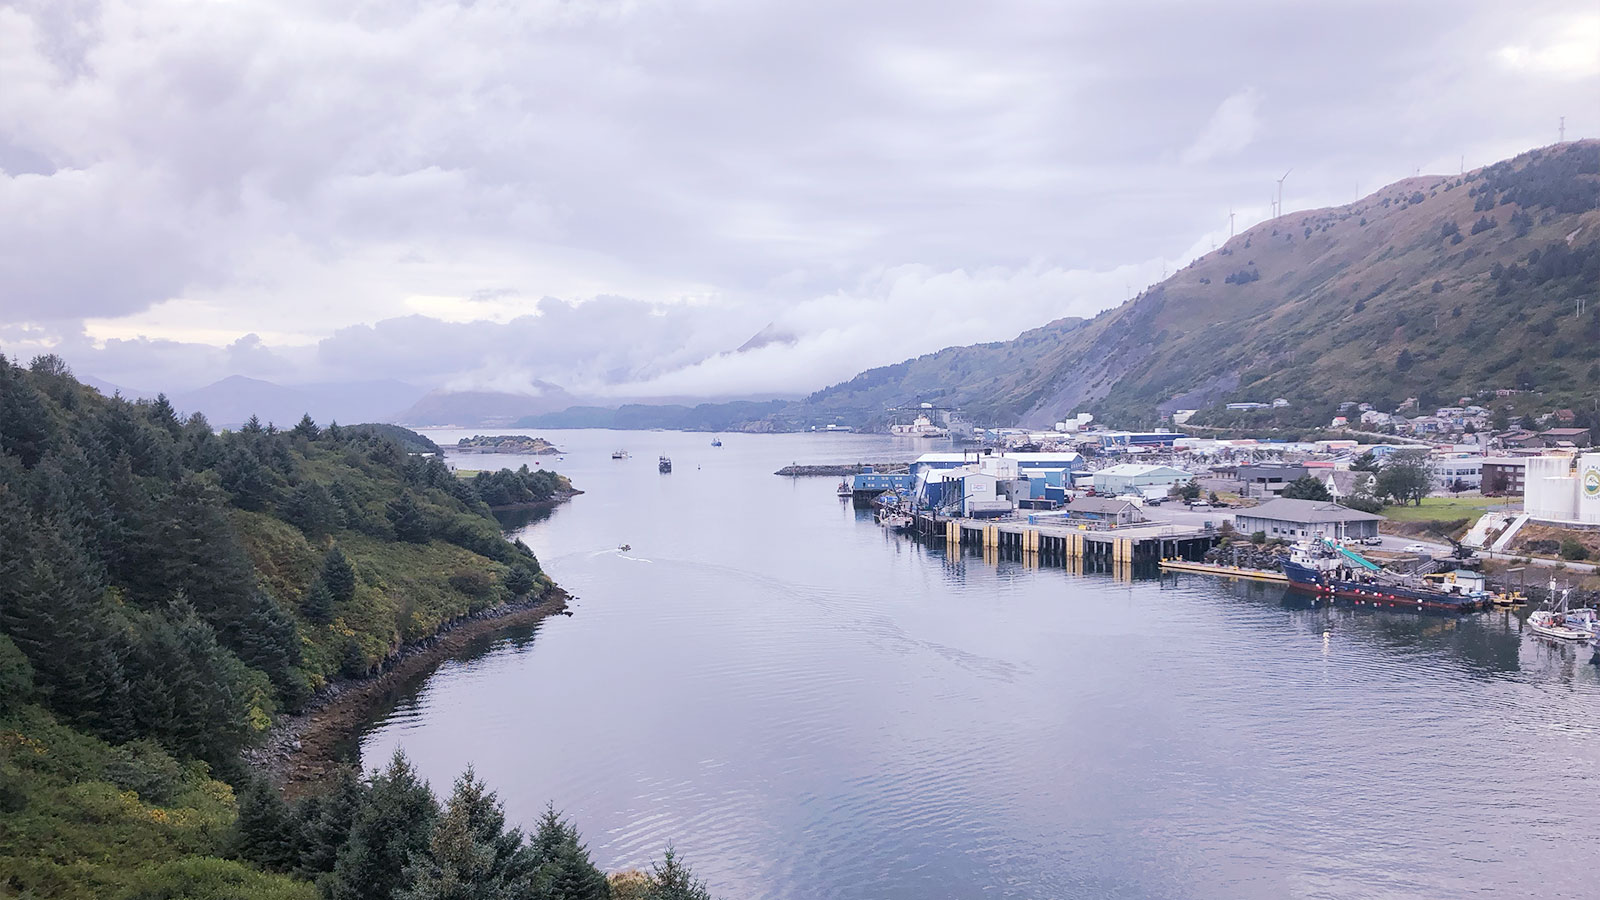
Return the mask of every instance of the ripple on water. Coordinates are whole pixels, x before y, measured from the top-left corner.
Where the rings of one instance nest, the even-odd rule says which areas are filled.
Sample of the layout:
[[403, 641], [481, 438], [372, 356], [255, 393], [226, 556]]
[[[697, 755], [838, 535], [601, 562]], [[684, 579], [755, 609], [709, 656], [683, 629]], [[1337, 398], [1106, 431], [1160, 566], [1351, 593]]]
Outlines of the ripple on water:
[[[580, 596], [574, 618], [549, 620], [532, 639], [441, 668], [364, 737], [369, 761], [402, 744], [436, 785], [448, 782], [468, 760], [502, 794], [512, 819], [528, 823], [551, 801], [577, 820], [597, 861], [610, 868], [644, 865], [672, 842], [722, 896], [788, 898], [1329, 897], [1590, 896], [1593, 876], [1572, 864], [1572, 850], [1600, 818], [1600, 743], [1593, 714], [1600, 684], [1586, 657], [1524, 637], [1517, 617], [1494, 613], [1458, 619], [1315, 604], [1277, 588], [1190, 576], [1128, 581], [954, 553], [890, 537], [831, 500], [831, 483], [773, 478], [768, 472], [813, 452], [871, 459], [870, 444], [807, 444], [804, 437], [728, 439], [730, 454], [705, 458], [697, 435], [564, 434], [569, 472], [588, 493], [520, 533], [558, 580]], [[669, 479], [608, 460], [616, 445], [665, 451], [682, 463]]]

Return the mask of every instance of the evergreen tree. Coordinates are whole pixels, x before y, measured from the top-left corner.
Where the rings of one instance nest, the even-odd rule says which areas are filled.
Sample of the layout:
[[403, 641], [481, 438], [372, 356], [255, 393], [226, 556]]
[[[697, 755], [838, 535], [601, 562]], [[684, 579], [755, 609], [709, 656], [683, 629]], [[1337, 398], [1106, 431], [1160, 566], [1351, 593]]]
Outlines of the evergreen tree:
[[355, 572], [343, 550], [336, 545], [325, 554], [320, 572], [320, 580], [329, 590], [333, 599], [341, 603], [348, 603], [354, 600], [356, 583]]
[[673, 848], [669, 846], [665, 852], [663, 862], [652, 866], [650, 888], [646, 895], [647, 900], [711, 900], [709, 889], [703, 881], [695, 878], [688, 866], [679, 860]]
[[1332, 499], [1324, 482], [1311, 475], [1304, 475], [1291, 482], [1281, 491], [1280, 496], [1287, 499], [1295, 499], [1319, 501], [1328, 501]]
[[252, 699], [265, 700], [253, 685], [250, 670], [220, 644], [214, 631], [181, 596], [163, 611], [135, 615], [131, 621], [138, 639], [128, 659], [129, 705], [140, 734], [152, 736], [176, 755], [197, 757], [216, 765], [226, 764], [251, 737]]
[[229, 443], [217, 468], [222, 487], [229, 492], [235, 505], [248, 510], [262, 510], [269, 504], [274, 494], [274, 485], [271, 472], [251, 450], [237, 443]]
[[31, 468], [39, 462], [53, 445], [55, 426], [43, 397], [22, 374], [22, 370], [12, 365], [0, 354], [0, 452], [17, 457], [24, 468]]
[[397, 890], [408, 884], [406, 866], [412, 855], [425, 855], [438, 811], [437, 803], [426, 783], [421, 781], [403, 754], [397, 751], [387, 768], [373, 778], [364, 800], [354, 817], [348, 840], [339, 851], [332, 872], [319, 882], [326, 900], [393, 900]]
[[53, 524], [32, 519], [10, 491], [0, 486], [0, 631], [10, 636], [31, 667], [33, 682], [43, 702], [69, 722], [115, 741], [131, 737], [127, 715], [127, 685], [123, 661], [125, 653], [114, 609], [107, 601], [99, 571], [76, 544], [66, 539]]
[[426, 852], [415, 856], [407, 870], [409, 886], [396, 892], [396, 900], [517, 900], [524, 896], [533, 870], [520, 830], [506, 830], [504, 813], [495, 794], [487, 789], [470, 768], [457, 779], [447, 807], [435, 824]]
[[285, 507], [285, 517], [310, 538], [316, 539], [324, 537], [341, 526], [339, 506], [327, 489], [318, 481], [308, 479], [297, 486], [290, 495]]
[[1372, 451], [1368, 450], [1359, 455], [1351, 464], [1351, 471], [1372, 472], [1377, 472], [1380, 468], [1380, 464], [1376, 456]]
[[301, 603], [301, 612], [309, 621], [319, 624], [327, 624], [333, 620], [335, 598], [325, 582], [319, 579], [313, 582]]
[[320, 434], [320, 430], [307, 412], [291, 431], [292, 436], [311, 441], [316, 440]]
[[523, 597], [533, 590], [536, 584], [535, 574], [525, 565], [516, 565], [509, 569], [505, 578], [505, 586], [514, 597]]
[[257, 590], [250, 595], [251, 606], [243, 616], [227, 625], [221, 635], [223, 642], [235, 652], [244, 663], [265, 673], [271, 680], [288, 706], [294, 708], [309, 695], [309, 687], [298, 667], [301, 661], [301, 642], [294, 619], [265, 591]]
[[339, 852], [349, 839], [357, 815], [366, 800], [367, 786], [353, 770], [343, 769], [328, 792], [307, 797], [296, 808], [296, 817], [301, 823], [298, 862], [295, 871], [300, 878], [313, 879], [333, 871]]
[[182, 425], [173, 407], [164, 393], [160, 393], [148, 408], [147, 413], [150, 422], [167, 433], [175, 440], [181, 435]]
[[299, 827], [289, 808], [272, 786], [257, 779], [243, 791], [239, 799], [238, 814], [229, 843], [233, 856], [253, 862], [271, 871], [286, 872], [294, 869], [298, 861], [300, 844]]
[[394, 529], [395, 537], [400, 540], [413, 543], [427, 543], [432, 531], [428, 518], [410, 491], [405, 491], [395, 500], [390, 502], [387, 507], [387, 514]]
[[8, 636], [0, 633], [0, 715], [8, 714], [31, 700], [33, 689], [33, 670], [25, 655]]
[[559, 816], [551, 806], [547, 808], [529, 842], [529, 851], [533, 868], [531, 900], [608, 900], [610, 892], [605, 875], [593, 864], [574, 826]]

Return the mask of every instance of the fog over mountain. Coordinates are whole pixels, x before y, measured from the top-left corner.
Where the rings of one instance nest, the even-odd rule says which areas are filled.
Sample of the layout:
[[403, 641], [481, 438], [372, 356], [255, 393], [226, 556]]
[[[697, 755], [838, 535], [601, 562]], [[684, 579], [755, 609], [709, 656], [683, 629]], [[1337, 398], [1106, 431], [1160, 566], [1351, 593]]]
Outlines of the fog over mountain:
[[0, 352], [60, 352], [80, 374], [142, 390], [191, 391], [235, 374], [291, 386], [399, 382], [416, 388], [531, 393], [543, 382], [583, 399], [796, 394], [945, 345], [1003, 339], [1056, 318], [1105, 310], [1228, 237], [1230, 207], [1240, 228], [1263, 218], [1280, 175], [1288, 210], [1343, 203], [1414, 171], [1452, 173], [1555, 141], [1564, 114], [1567, 139], [1600, 134], [1600, 9], [1580, 2], [1261, 3], [1159, 4], [694, 3], [166, 2], [23, 0], [0, 13]]

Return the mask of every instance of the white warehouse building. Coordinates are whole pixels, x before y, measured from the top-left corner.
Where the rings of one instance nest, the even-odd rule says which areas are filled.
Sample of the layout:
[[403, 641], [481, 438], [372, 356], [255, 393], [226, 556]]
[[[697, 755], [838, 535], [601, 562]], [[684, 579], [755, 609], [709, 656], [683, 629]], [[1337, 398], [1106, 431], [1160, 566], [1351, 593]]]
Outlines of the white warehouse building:
[[1190, 473], [1171, 466], [1144, 464], [1119, 464], [1094, 472], [1092, 478], [1093, 487], [1097, 494], [1150, 493], [1154, 488], [1157, 493], [1164, 493], [1174, 485], [1185, 484], [1195, 476]]

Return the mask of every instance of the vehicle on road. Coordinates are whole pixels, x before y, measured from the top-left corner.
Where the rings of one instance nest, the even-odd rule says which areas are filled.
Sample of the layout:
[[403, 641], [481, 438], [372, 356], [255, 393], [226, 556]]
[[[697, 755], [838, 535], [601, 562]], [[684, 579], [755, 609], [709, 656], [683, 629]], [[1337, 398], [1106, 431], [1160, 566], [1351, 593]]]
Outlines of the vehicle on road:
[[1428, 553], [1430, 548], [1420, 543], [1413, 543], [1407, 545], [1402, 548], [1402, 552], [1409, 553]]
[[1381, 546], [1383, 542], [1381, 536], [1370, 536], [1361, 538], [1356, 541], [1359, 545], [1368, 546]]

